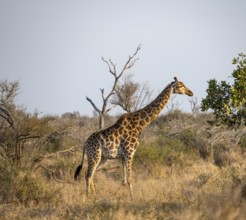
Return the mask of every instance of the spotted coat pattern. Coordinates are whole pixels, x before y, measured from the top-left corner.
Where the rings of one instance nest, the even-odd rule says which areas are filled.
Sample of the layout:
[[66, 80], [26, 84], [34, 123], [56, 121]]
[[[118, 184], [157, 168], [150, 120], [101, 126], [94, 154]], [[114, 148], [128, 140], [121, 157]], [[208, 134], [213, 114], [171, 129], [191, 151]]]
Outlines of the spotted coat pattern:
[[129, 186], [131, 197], [132, 195], [132, 166], [133, 158], [139, 144], [139, 137], [142, 131], [148, 124], [154, 120], [165, 106], [173, 93], [180, 94], [185, 94], [191, 97], [193, 94], [183, 83], [178, 81], [175, 76], [175, 81], [171, 83], [159, 94], [157, 98], [144, 108], [132, 113], [127, 113], [122, 115], [115, 124], [103, 130], [98, 131], [94, 133], [85, 141], [83, 149], [82, 161], [75, 173], [75, 178], [76, 180], [83, 165], [85, 151], [87, 153], [88, 165], [86, 176], [87, 196], [91, 191], [95, 193], [93, 178], [95, 171], [105, 163], [107, 159], [121, 159], [124, 167], [124, 174], [123, 185], [129, 184]]

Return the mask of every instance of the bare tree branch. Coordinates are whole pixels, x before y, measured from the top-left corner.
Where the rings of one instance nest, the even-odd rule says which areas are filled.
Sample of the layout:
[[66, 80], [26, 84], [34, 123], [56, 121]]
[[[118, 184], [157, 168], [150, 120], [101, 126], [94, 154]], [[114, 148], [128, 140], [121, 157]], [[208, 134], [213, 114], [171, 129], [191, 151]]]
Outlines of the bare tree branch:
[[17, 81], [12, 82], [8, 82], [7, 80], [0, 82], [0, 103], [6, 105], [13, 104], [14, 100], [17, 95], [17, 91], [19, 90], [19, 82]]
[[41, 165], [35, 169], [40, 168], [41, 168], [46, 171], [49, 172], [54, 180], [61, 183], [65, 183], [74, 185], [74, 183], [69, 181], [64, 181], [56, 177], [56, 175], [55, 171], [52, 170], [45, 167]]
[[139, 58], [137, 58], [133, 60], [133, 59], [137, 54], [138, 52], [141, 48], [141, 43], [137, 48], [135, 52], [132, 56], [129, 56], [128, 60], [125, 64], [125, 65], [122, 70], [121, 73], [116, 77], [119, 78], [120, 78], [124, 72], [124, 71], [133, 67], [135, 63], [138, 59]]
[[174, 102], [176, 95], [175, 95], [172, 97], [171, 98], [167, 106], [166, 106], [169, 112], [174, 112], [174, 111], [179, 109], [180, 104], [178, 100], [175, 102]]
[[[31, 166], [31, 170], [33, 170], [35, 172], [38, 168], [39, 167], [41, 166], [43, 160], [51, 158], [58, 155], [59, 154], [65, 153], [69, 152], [69, 153], [73, 152], [76, 148], [77, 147], [71, 147], [71, 148], [55, 152], [56, 153], [50, 153], [43, 156], [41, 156], [33, 161], [32, 165]], [[34, 170], [34, 166], [37, 164], [38, 164], [35, 168]]]
[[197, 97], [193, 98], [195, 97], [191, 97], [189, 100], [189, 101], [191, 108], [192, 113], [197, 113], [199, 110], [198, 101]]
[[120, 78], [126, 70], [132, 68], [138, 59], [139, 58], [135, 58], [138, 52], [141, 48], [141, 43], [137, 48], [133, 55], [129, 56], [128, 59], [122, 69], [119, 74], [117, 72], [116, 65], [111, 59], [107, 60], [106, 60], [102, 57], [103, 62], [105, 62], [108, 67], [108, 71], [114, 76], [114, 81], [111, 89], [107, 95], [105, 95], [104, 90], [105, 89], [100, 89], [103, 102], [101, 110], [100, 110], [90, 98], [86, 97], [86, 99], [93, 107], [99, 115], [99, 129], [103, 128], [104, 126], [104, 119], [105, 115], [113, 108], [107, 108], [108, 103], [111, 96], [114, 95], [116, 88], [117, 85]]
[[12, 117], [9, 111], [5, 106], [0, 104], [0, 117], [1, 117], [8, 122], [11, 127], [15, 126], [14, 125], [12, 118]]
[[13, 121], [10, 111], [2, 104], [0, 104], [0, 117], [1, 117], [7, 121], [12, 128], [14, 124]]
[[116, 65], [114, 64], [113, 63], [110, 59], [109, 61], [105, 60], [102, 56], [102, 59], [107, 65], [109, 69], [109, 72], [114, 76], [116, 76]]
[[33, 139], [40, 138], [40, 136], [38, 135], [32, 135], [34, 136], [30, 135], [30, 137], [28, 133], [27, 135], [21, 135], [18, 137], [18, 141], [23, 141], [29, 139]]
[[146, 82], [140, 87], [140, 91], [137, 97], [137, 99], [134, 106], [133, 105], [133, 110], [135, 111], [142, 108], [145, 105], [150, 101], [152, 92], [149, 87], [148, 82]]
[[100, 111], [94, 103], [89, 97], [86, 97], [86, 100], [91, 103], [91, 104], [95, 110], [99, 113], [100, 113]]

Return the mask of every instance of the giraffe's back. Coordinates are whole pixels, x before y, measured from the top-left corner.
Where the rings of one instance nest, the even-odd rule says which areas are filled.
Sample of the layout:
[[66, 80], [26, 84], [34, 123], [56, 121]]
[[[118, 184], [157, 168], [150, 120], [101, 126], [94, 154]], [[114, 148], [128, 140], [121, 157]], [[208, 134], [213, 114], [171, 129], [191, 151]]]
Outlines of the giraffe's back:
[[110, 127], [108, 128], [94, 133], [86, 140], [85, 145], [87, 152], [87, 154], [90, 154], [90, 151], [100, 151], [101, 155], [105, 158], [110, 159], [114, 159], [119, 158], [123, 156], [123, 152], [121, 146], [121, 136], [119, 132]]

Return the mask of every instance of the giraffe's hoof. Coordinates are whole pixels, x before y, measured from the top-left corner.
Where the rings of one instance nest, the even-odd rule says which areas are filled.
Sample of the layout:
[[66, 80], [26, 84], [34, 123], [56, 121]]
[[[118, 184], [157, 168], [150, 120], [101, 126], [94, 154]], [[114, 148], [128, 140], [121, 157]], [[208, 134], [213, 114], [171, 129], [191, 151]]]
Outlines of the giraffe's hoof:
[[126, 180], [125, 182], [124, 180], [122, 183], [122, 186], [126, 186], [127, 184]]

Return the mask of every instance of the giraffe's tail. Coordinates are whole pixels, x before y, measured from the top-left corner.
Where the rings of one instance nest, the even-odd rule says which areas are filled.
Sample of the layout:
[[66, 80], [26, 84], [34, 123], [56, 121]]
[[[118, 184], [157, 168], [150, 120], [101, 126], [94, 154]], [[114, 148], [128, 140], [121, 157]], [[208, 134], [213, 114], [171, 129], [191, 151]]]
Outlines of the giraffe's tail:
[[82, 159], [81, 164], [77, 167], [75, 171], [74, 178], [77, 182], [78, 178], [78, 177], [83, 166], [84, 157], [85, 151], [85, 147], [83, 148]]

